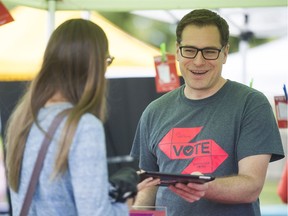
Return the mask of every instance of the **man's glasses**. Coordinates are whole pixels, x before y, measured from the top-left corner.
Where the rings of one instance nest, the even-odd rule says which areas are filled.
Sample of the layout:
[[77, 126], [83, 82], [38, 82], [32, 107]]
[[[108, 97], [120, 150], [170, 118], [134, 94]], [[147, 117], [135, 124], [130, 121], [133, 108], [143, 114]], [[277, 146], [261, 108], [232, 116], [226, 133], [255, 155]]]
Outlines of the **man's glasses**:
[[114, 59], [114, 57], [110, 56], [109, 55], [106, 59], [107, 66], [110, 66], [112, 63]]
[[209, 60], [216, 60], [219, 56], [219, 55], [222, 50], [224, 46], [220, 49], [212, 48], [207, 48], [199, 49], [195, 47], [191, 46], [181, 46], [179, 47], [180, 51], [182, 57], [190, 59], [194, 59], [197, 55], [199, 51], [200, 51], [204, 59]]

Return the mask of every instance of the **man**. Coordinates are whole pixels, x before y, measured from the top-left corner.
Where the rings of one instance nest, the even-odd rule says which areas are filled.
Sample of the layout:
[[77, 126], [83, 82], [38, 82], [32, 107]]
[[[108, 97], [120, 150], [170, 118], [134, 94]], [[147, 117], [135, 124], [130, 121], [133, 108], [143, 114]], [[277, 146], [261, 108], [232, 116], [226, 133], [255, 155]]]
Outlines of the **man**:
[[216, 177], [214, 181], [203, 184], [190, 183], [186, 185], [179, 183], [166, 187], [154, 187], [143, 190], [138, 195], [135, 205], [149, 206], [154, 205], [167, 207], [168, 216], [187, 216], [191, 215], [200, 216], [219, 215], [223, 216], [240, 215], [261, 215], [258, 198], [263, 186], [269, 162], [283, 158], [284, 154], [279, 132], [271, 106], [265, 96], [258, 91], [242, 84], [227, 80], [221, 76], [222, 66], [226, 62], [229, 49], [229, 28], [227, 22], [217, 14], [209, 10], [201, 9], [190, 12], [184, 16], [177, 26], [176, 33], [177, 39], [176, 46], [179, 65], [185, 84], [179, 88], [164, 95], [150, 104], [143, 113], [138, 125], [131, 153], [133, 157], [139, 158], [139, 168], [145, 171], [157, 171], [161, 172], [189, 174], [197, 172], [212, 175]]

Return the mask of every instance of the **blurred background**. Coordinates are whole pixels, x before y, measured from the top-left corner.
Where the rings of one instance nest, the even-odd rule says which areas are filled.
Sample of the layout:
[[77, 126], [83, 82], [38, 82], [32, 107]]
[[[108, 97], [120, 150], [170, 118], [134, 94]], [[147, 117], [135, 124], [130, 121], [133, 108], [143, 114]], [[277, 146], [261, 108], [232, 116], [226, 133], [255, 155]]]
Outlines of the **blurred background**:
[[[143, 110], [151, 101], [164, 94], [155, 91], [155, 71], [153, 57], [161, 54], [159, 48], [161, 43], [165, 43], [168, 53], [175, 54], [175, 31], [178, 21], [188, 12], [195, 8], [175, 9], [135, 10], [121, 9], [112, 11], [105, 9], [97, 11], [77, 10], [52, 11], [51, 13], [39, 3], [38, 8], [27, 7], [35, 1], [23, 0], [24, 6], [19, 5], [17, 0], [2, 1], [15, 20], [10, 23], [0, 25], [0, 105], [1, 131], [3, 135], [6, 122], [17, 101], [30, 81], [35, 75], [39, 67], [44, 49], [51, 30], [66, 19], [73, 17], [83, 17], [99, 23], [107, 33], [110, 43], [110, 49], [111, 55], [115, 56], [115, 62], [107, 72], [110, 89], [108, 97], [109, 109], [109, 118], [105, 125], [110, 174], [124, 166], [132, 166], [137, 168], [137, 162], [128, 156], [131, 147], [136, 126]], [[246, 84], [263, 92], [269, 100], [275, 112], [274, 96], [283, 96], [283, 84], [288, 84], [288, 71], [287, 58], [288, 40], [287, 5], [281, 1], [274, 1], [276, 6], [250, 7], [212, 8], [226, 19], [229, 23], [231, 35], [230, 40], [230, 54], [223, 70], [224, 77]], [[263, 211], [263, 215], [284, 215], [287, 210], [287, 206], [283, 204], [277, 194], [277, 185], [287, 158], [270, 164], [267, 175], [267, 180], [260, 198]], [[0, 213], [7, 214], [9, 207], [5, 179], [3, 145], [1, 141], [0, 148]], [[288, 143], [287, 128], [279, 128], [286, 153]], [[181, 84], [184, 81], [180, 78]]]

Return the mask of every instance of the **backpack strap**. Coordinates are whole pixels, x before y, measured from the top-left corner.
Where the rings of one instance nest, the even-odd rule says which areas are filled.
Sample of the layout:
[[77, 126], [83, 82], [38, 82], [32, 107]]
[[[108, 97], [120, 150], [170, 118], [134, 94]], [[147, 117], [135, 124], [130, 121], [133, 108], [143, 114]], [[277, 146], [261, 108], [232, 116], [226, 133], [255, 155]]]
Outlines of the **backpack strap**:
[[46, 154], [48, 147], [52, 140], [54, 134], [59, 125], [68, 112], [67, 111], [69, 110], [64, 110], [56, 115], [49, 128], [47, 134], [46, 133], [38, 154], [38, 156], [35, 163], [33, 173], [32, 173], [30, 181], [26, 195], [21, 209], [20, 216], [24, 216], [28, 215], [28, 214], [32, 200], [35, 190], [40, 174]]

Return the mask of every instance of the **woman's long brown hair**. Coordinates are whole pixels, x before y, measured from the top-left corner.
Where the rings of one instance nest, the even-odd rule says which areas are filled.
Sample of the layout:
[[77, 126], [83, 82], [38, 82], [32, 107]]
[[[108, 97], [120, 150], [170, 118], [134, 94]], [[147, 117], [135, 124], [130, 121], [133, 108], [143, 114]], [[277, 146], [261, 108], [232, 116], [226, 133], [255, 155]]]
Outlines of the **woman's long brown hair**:
[[63, 130], [59, 145], [58, 154], [55, 162], [54, 175], [62, 174], [67, 168], [67, 160], [69, 149], [77, 127], [78, 122], [83, 114], [88, 112], [93, 114], [104, 121], [105, 113], [105, 109], [106, 83], [104, 74], [106, 70], [106, 58], [109, 54], [108, 49], [108, 40], [103, 30], [97, 25], [91, 21], [80, 19], [71, 19], [60, 25], [52, 34], [48, 43], [44, 54], [43, 63], [39, 73], [32, 82], [26, 93], [19, 102], [9, 120], [5, 137], [6, 151], [6, 161], [8, 180], [9, 185], [14, 191], [18, 191], [23, 155], [27, 138], [33, 123], [39, 124], [37, 121], [37, 115], [40, 109], [56, 92], [60, 92], [73, 106], [69, 114]]

